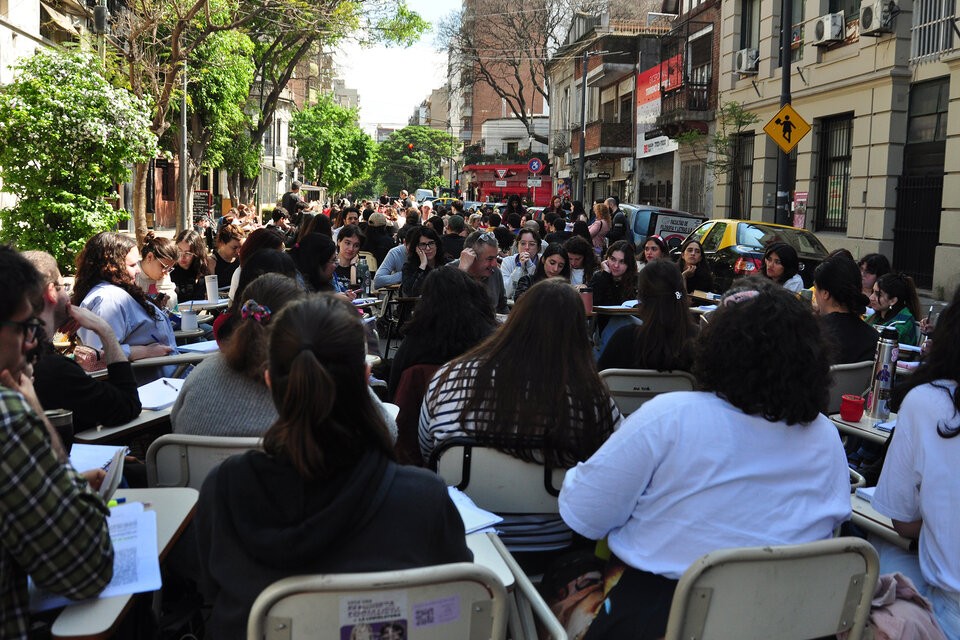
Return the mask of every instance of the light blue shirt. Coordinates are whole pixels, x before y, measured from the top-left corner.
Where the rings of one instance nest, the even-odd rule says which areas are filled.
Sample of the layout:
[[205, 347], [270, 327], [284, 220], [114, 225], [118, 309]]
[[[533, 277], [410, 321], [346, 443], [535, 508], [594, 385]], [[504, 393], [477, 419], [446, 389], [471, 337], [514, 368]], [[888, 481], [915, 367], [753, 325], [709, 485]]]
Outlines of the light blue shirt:
[[401, 244], [390, 249], [387, 253], [382, 264], [380, 264], [375, 274], [374, 281], [374, 288], [382, 288], [387, 286], [401, 283], [402, 279], [402, 269], [407, 257], [407, 252], [405, 244]]

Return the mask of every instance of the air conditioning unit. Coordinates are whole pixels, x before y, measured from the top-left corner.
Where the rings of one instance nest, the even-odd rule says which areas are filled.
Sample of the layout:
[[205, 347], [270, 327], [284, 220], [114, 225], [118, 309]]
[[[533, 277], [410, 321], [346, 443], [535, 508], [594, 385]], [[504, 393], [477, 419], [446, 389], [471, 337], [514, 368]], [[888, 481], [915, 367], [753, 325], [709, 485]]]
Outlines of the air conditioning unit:
[[844, 12], [831, 13], [818, 17], [814, 23], [814, 29], [813, 44], [817, 46], [823, 46], [842, 41], [845, 36], [845, 25]]
[[861, 35], [876, 35], [892, 31], [892, 20], [893, 14], [892, 10], [896, 5], [890, 0], [875, 0], [877, 1], [867, 2], [861, 5], [860, 13], [859, 28]]
[[752, 48], [745, 48], [736, 52], [735, 65], [736, 72], [740, 74], [757, 74], [759, 58], [759, 50]]
[[572, 163], [572, 152], [568, 151], [564, 153], [564, 163], [568, 165]]

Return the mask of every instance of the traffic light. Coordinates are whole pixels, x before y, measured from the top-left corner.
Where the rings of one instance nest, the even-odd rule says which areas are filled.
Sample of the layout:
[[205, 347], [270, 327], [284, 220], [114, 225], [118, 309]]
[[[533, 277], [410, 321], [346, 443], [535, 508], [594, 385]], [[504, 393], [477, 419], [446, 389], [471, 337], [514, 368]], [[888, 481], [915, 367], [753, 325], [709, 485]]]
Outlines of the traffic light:
[[410, 142], [412, 143], [408, 143], [407, 147], [409, 148], [407, 149], [412, 151], [414, 148], [414, 143]]

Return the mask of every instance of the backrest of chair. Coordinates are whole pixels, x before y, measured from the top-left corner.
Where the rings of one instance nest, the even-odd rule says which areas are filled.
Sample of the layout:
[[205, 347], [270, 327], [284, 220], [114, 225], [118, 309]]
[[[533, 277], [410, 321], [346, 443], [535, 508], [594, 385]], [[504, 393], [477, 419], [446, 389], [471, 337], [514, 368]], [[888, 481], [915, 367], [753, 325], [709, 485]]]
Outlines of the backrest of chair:
[[557, 498], [566, 470], [549, 468], [534, 462], [526, 462], [492, 448], [480, 445], [467, 438], [452, 438], [440, 443], [431, 458], [431, 465], [448, 485], [455, 486], [469, 496], [479, 507], [499, 514], [522, 513], [559, 513]]
[[606, 385], [618, 408], [622, 414], [626, 416], [635, 411], [645, 402], [658, 394], [676, 391], [692, 391], [695, 386], [695, 379], [690, 373], [679, 371], [660, 371], [644, 369], [607, 369], [600, 372], [600, 376]]
[[858, 538], [834, 538], [800, 545], [756, 547], [716, 551], [703, 556], [691, 565], [680, 579], [673, 598], [665, 640], [689, 639], [714, 640], [733, 638], [740, 640], [802, 640], [849, 631], [848, 640], [859, 640], [863, 632], [879, 572], [877, 555], [870, 543]]
[[369, 270], [371, 274], [377, 270], [378, 266], [378, 261], [372, 252], [366, 251], [358, 251], [358, 257], [364, 257], [368, 265]]
[[832, 383], [830, 389], [830, 396], [827, 414], [839, 412], [843, 394], [861, 395], [869, 387], [874, 361], [863, 361], [858, 363], [840, 364], [831, 366]]
[[360, 639], [389, 637], [382, 634], [384, 628], [392, 625], [403, 630], [404, 634], [390, 637], [404, 637], [410, 640], [446, 640], [452, 638], [471, 640], [502, 640], [505, 636], [507, 616], [507, 595], [504, 587], [490, 569], [471, 563], [457, 563], [405, 570], [356, 574], [307, 575], [283, 579], [267, 587], [253, 603], [248, 621], [247, 640], [303, 640], [319, 638]]
[[148, 487], [191, 487], [199, 490], [210, 471], [227, 458], [259, 447], [261, 440], [255, 437], [234, 437], [202, 436], [182, 434], [165, 434], [153, 442], [148, 449], [146, 459]]
[[406, 464], [423, 465], [418, 439], [419, 416], [421, 405], [430, 381], [441, 365], [431, 364], [418, 364], [407, 368], [402, 372], [392, 399], [399, 408], [399, 412], [396, 418], [398, 436], [395, 446], [395, 451], [400, 462]]

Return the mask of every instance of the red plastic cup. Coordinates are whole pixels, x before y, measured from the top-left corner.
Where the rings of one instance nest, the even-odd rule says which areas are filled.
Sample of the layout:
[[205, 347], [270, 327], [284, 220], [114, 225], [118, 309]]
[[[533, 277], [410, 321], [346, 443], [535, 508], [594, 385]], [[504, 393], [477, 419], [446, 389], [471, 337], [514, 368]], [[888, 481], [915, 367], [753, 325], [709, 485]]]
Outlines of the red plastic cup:
[[857, 395], [844, 394], [842, 397], [840, 408], [840, 418], [849, 422], [859, 422], [863, 416], [864, 410], [864, 398]]

